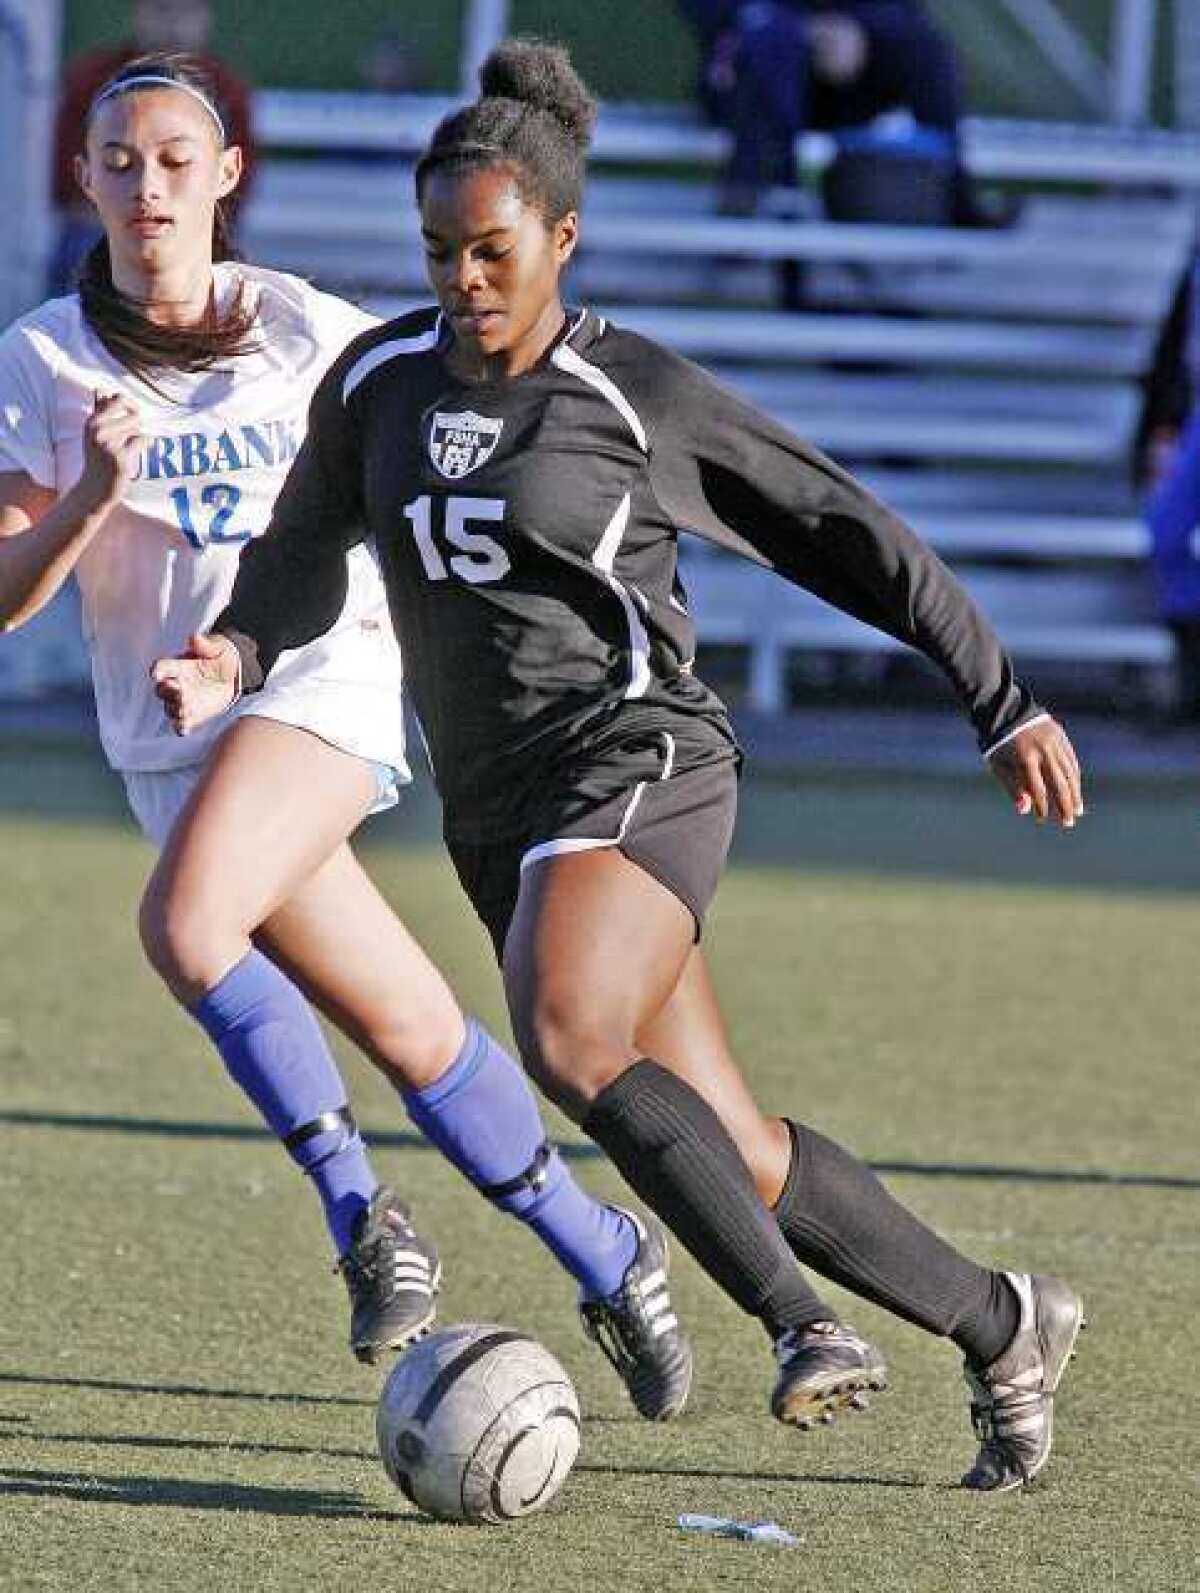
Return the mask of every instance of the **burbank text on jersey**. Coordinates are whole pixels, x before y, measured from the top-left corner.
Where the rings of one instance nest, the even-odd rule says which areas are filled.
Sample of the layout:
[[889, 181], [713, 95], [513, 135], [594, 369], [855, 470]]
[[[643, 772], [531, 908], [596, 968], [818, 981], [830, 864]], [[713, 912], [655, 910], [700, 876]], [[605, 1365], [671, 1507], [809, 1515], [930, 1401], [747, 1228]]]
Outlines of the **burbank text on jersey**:
[[133, 480], [172, 480], [235, 472], [264, 467], [274, 469], [289, 464], [298, 452], [304, 424], [303, 414], [270, 419], [258, 424], [245, 423], [219, 431], [193, 431], [171, 434], [149, 434], [145, 439]]

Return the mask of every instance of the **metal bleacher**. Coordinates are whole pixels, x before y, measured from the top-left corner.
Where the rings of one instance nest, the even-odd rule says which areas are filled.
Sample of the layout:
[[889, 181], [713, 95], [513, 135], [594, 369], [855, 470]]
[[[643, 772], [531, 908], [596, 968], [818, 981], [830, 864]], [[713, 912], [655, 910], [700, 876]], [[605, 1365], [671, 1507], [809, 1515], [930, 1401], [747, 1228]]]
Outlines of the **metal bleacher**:
[[[1157, 691], [1171, 644], [1153, 609], [1145, 569], [1146, 540], [1126, 475], [1139, 402], [1137, 383], [1194, 238], [1200, 136], [977, 120], [964, 130], [968, 160], [980, 177], [1035, 184], [1015, 228], [993, 231], [828, 224], [809, 213], [736, 220], [715, 215], [712, 175], [724, 151], [723, 136], [676, 110], [628, 106], [601, 112], [582, 244], [572, 271], [574, 295], [688, 355], [855, 470], [941, 552], [991, 613], [1022, 664], [1138, 673]], [[391, 315], [426, 297], [409, 162], [450, 102], [428, 99], [267, 94], [262, 127], [277, 156], [266, 164], [245, 227], [252, 256], [305, 271]], [[786, 703], [789, 653], [885, 654], [894, 644], [773, 577], [686, 539], [683, 564], [704, 641], [748, 650], [750, 702], [768, 712]], [[778, 309], [780, 266], [802, 261], [810, 310]], [[829, 159], [829, 139], [811, 134], [797, 152], [810, 169]], [[279, 159], [292, 145], [324, 148], [322, 162]]]
[[[572, 294], [689, 355], [855, 470], [934, 545], [982, 600], [1023, 665], [1135, 673], [1155, 690], [1171, 649], [1147, 591], [1144, 534], [1125, 473], [1138, 407], [1137, 383], [1194, 238], [1200, 135], [976, 120], [965, 127], [966, 158], [982, 178], [1035, 184], [1016, 227], [998, 232], [829, 224], [808, 213], [737, 220], [715, 215], [713, 177], [724, 152], [724, 137], [680, 111], [645, 106], [605, 109], [599, 120], [582, 245], [572, 270]], [[241, 236], [247, 257], [303, 273], [388, 315], [428, 298], [412, 197], [411, 160], [451, 102], [429, 97], [265, 92], [257, 104], [264, 158]], [[683, 565], [703, 640], [748, 651], [750, 701], [767, 712], [785, 704], [791, 654], [886, 655], [892, 643], [765, 573], [686, 539]], [[778, 309], [783, 263], [801, 262], [810, 309]], [[812, 134], [797, 152], [811, 170], [829, 158], [829, 139]], [[0, 695], [15, 667], [10, 642], [0, 652]]]

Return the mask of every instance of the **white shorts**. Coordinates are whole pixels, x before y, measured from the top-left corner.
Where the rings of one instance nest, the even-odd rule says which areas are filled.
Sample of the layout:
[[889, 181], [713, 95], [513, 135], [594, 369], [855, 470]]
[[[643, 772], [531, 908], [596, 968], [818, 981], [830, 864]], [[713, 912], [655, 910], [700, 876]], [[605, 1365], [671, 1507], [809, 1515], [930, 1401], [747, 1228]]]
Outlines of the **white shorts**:
[[[161, 849], [198, 781], [204, 767], [202, 762], [162, 771], [120, 771], [131, 810], [144, 834], [156, 846]], [[376, 778], [376, 798], [368, 813], [372, 814], [394, 807], [399, 799], [399, 787], [410, 779], [407, 769], [399, 770], [387, 764], [365, 760]]]

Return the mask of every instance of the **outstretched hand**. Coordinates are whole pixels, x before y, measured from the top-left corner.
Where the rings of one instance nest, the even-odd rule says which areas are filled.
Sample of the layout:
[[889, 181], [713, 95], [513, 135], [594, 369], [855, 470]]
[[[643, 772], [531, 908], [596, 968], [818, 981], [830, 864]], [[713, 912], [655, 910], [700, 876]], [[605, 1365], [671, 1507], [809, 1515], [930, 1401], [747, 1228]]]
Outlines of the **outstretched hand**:
[[1084, 812], [1080, 764], [1071, 742], [1062, 726], [1048, 714], [1020, 729], [988, 759], [991, 768], [1012, 799], [1019, 816], [1034, 815], [1039, 822], [1052, 818], [1064, 828], [1071, 828]]
[[228, 709], [239, 695], [240, 660], [233, 643], [221, 635], [196, 634], [189, 638], [186, 652], [181, 656], [157, 660], [150, 672], [167, 717], [175, 733], [184, 737]]

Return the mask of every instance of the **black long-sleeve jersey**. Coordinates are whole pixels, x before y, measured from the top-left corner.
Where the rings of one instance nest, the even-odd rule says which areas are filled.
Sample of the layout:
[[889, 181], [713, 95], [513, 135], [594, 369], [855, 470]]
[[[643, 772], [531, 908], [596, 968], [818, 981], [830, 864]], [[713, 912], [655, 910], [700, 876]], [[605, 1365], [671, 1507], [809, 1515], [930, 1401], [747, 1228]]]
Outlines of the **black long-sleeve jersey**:
[[992, 629], [954, 577], [921, 541], [840, 468], [717, 384], [694, 364], [587, 311], [574, 312], [561, 339], [533, 370], [499, 382], [465, 383], [447, 368], [448, 329], [436, 310], [411, 313], [355, 340], [329, 371], [313, 399], [307, 436], [263, 537], [247, 545], [230, 605], [216, 623], [239, 647], [245, 690], [259, 686], [280, 653], [323, 633], [344, 603], [346, 549], [369, 538], [380, 563], [412, 693], [444, 802], [447, 833], [468, 840], [518, 834], [532, 794], [564, 778], [613, 733], [668, 731], [691, 760], [732, 739], [721, 703], [692, 673], [694, 632], [677, 572], [677, 535], [686, 529], [777, 571], [835, 605], [921, 650], [943, 669], [968, 711], [984, 748], [1037, 712]]

